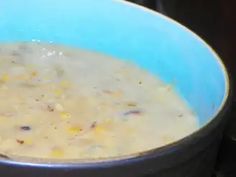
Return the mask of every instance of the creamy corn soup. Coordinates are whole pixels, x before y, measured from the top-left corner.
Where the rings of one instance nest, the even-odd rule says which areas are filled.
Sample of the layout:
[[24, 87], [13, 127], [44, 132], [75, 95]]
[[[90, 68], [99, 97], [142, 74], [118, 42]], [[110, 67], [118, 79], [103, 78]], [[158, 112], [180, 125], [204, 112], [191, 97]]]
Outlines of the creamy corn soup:
[[170, 86], [163, 83], [157, 78], [135, 65], [103, 55], [82, 50], [48, 44], [34, 43], [19, 43], [15, 44], [0, 44], [0, 150], [1, 156], [10, 156], [14, 155], [41, 158], [64, 159], [84, 159], [112, 157], [131, 154], [148, 150], [165, 145], [180, 139], [196, 130], [198, 126], [197, 117], [175, 91]]

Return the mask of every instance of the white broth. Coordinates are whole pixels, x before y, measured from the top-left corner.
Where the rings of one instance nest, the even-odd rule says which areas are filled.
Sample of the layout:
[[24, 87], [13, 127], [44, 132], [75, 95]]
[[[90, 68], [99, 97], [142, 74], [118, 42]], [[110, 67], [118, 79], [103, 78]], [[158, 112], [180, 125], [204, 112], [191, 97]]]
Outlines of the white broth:
[[157, 78], [133, 64], [119, 60], [100, 54], [56, 45], [36, 43], [17, 43], [13, 44], [0, 44], [0, 154], [42, 158], [65, 159], [85, 159], [113, 157], [141, 152], [162, 146], [178, 140], [190, 134], [199, 128], [197, 117], [180, 97], [170, 86], [163, 83]]

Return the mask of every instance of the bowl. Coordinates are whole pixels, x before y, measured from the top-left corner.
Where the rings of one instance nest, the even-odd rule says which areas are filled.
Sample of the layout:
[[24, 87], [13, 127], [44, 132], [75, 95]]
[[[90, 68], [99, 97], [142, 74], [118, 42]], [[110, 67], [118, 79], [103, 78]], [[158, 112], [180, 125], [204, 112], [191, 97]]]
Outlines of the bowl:
[[153, 74], [160, 77], [165, 83], [174, 85], [176, 90], [195, 112], [199, 116], [200, 129], [178, 141], [160, 148], [136, 154], [114, 158], [82, 160], [53, 160], [37, 159], [21, 157], [11, 158], [1, 155], [0, 164], [0, 173], [5, 177], [13, 177], [17, 176], [28, 177], [50, 177], [54, 176], [61, 177], [148, 177], [152, 176], [165, 177], [209, 177], [214, 165], [218, 149], [231, 101], [231, 92], [229, 78], [225, 67], [217, 54], [198, 36], [180, 24], [160, 14], [137, 5], [120, 0], [102, 0], [98, 1], [90, 0], [42, 0], [38, 1], [26, 0], [22, 1], [16, 0], [0, 1], [0, 43], [28, 41], [62, 44], [107, 54], [125, 61], [130, 61]]

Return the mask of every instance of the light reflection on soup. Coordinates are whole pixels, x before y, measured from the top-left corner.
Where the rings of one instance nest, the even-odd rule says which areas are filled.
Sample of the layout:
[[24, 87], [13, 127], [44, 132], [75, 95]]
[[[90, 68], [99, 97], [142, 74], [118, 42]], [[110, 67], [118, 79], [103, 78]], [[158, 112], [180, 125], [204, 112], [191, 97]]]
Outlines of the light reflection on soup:
[[140, 152], [162, 146], [180, 139], [196, 130], [198, 126], [197, 118], [170, 86], [164, 84], [152, 75], [132, 64], [103, 55], [66, 47], [39, 43], [18, 43], [14, 44], [0, 44], [0, 154], [45, 158], [66, 159], [87, 159], [105, 157], [112, 157]]

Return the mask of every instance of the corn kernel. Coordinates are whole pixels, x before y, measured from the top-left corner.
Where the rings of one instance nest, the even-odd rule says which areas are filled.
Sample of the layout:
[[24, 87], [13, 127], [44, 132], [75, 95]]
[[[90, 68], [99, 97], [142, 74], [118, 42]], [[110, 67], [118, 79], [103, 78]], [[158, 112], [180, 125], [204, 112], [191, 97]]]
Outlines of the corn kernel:
[[54, 90], [54, 94], [57, 96], [61, 96], [63, 93], [63, 91], [59, 89], [55, 89], [57, 90]]
[[55, 158], [60, 158], [64, 156], [64, 151], [60, 149], [56, 148], [58, 149], [53, 149], [51, 152], [51, 156]]
[[105, 132], [105, 128], [101, 126], [96, 126], [94, 130], [96, 134], [100, 134]]
[[1, 79], [3, 82], [7, 82], [9, 79], [9, 75], [5, 73], [5, 74], [2, 75]]
[[35, 71], [32, 71], [31, 74], [32, 77], [35, 77], [39, 74]]
[[62, 119], [67, 119], [71, 118], [71, 114], [67, 112], [61, 112], [60, 115]]
[[32, 145], [33, 144], [33, 140], [29, 138], [28, 139], [24, 139], [26, 140], [24, 141], [26, 145]]
[[105, 120], [106, 121], [99, 123], [101, 124], [96, 125], [96, 127], [94, 129], [94, 133], [97, 134], [101, 134], [105, 132], [106, 132], [107, 129], [111, 128], [112, 124], [112, 120], [109, 119]]
[[66, 89], [70, 87], [71, 87], [71, 83], [68, 81], [61, 81], [60, 84], [61, 87]]
[[71, 127], [67, 129], [68, 133], [73, 134], [77, 134], [81, 132], [83, 130], [81, 128], [77, 126], [78, 127]]

